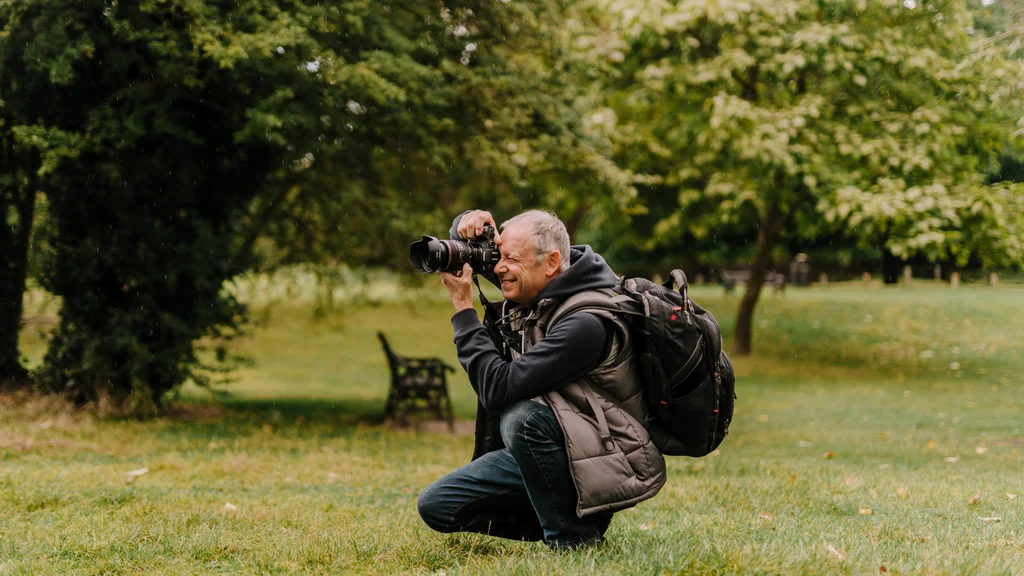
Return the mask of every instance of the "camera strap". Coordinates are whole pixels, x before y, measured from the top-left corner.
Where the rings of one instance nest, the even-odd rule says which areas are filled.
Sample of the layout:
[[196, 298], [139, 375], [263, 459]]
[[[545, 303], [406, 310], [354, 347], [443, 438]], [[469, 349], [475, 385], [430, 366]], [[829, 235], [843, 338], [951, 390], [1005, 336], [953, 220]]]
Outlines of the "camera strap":
[[499, 317], [495, 307], [491, 306], [489, 301], [484, 295], [476, 274], [473, 274], [473, 281], [478, 290], [480, 301], [484, 309], [484, 322], [485, 326], [490, 326], [496, 334], [498, 334], [503, 341], [507, 350], [514, 350], [519, 353], [522, 353], [519, 345], [509, 332], [509, 316]]
[[[480, 300], [485, 310], [485, 312], [490, 309], [489, 302], [484, 295], [481, 287], [479, 283], [478, 277], [476, 274], [472, 274], [472, 279], [478, 290]], [[486, 313], [485, 316], [486, 319]]]

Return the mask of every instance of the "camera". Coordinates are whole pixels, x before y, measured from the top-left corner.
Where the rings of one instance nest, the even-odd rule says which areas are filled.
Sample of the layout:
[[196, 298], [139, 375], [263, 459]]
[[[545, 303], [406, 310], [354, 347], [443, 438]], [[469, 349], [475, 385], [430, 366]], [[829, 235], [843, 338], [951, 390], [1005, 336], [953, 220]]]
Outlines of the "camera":
[[500, 252], [493, 240], [495, 231], [491, 225], [484, 225], [482, 234], [473, 240], [443, 240], [429, 236], [423, 236], [421, 240], [413, 243], [410, 248], [410, 264], [425, 273], [430, 273], [440, 271], [454, 273], [461, 271], [465, 263], [469, 263], [475, 274], [492, 272], [500, 257]]

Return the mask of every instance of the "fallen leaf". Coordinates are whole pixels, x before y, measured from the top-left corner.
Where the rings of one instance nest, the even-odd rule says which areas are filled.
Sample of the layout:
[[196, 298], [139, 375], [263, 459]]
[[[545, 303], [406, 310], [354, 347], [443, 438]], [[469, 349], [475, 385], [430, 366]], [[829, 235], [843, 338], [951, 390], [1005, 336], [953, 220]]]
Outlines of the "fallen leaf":
[[862, 508], [860, 509], [859, 510], [859, 514], [862, 515], [872, 515], [874, 511], [870, 508]]
[[1007, 498], [1011, 500], [1016, 498], [1017, 496], [1016, 494], [1008, 493], [1005, 494], [1006, 498]]
[[795, 483], [797, 479], [797, 474], [794, 473], [789, 475], [789, 479], [790, 483]]
[[948, 463], [954, 463], [958, 462], [959, 458], [958, 456], [954, 456], [950, 457], [946, 457], [944, 460]]
[[904, 498], [908, 496], [908, 491], [902, 486], [901, 486], [897, 488], [896, 493], [900, 498]]
[[845, 480], [845, 484], [850, 487], [854, 487], [858, 486], [861, 482], [860, 478], [852, 475], [848, 475]]
[[879, 438], [889, 440], [887, 439], [891, 439], [891, 434], [887, 432], [883, 432], [879, 434]]
[[832, 545], [828, 544], [826, 548], [827, 552], [834, 557], [839, 560], [845, 560], [846, 556], [845, 552], [841, 550], [836, 548]]
[[888, 571], [887, 567], [885, 565], [881, 565], [879, 569], [879, 572], [882, 573], [887, 573]]
[[982, 498], [982, 494], [980, 490], [969, 500], [969, 505], [975, 505], [979, 503], [980, 502]]
[[806, 448], [813, 447], [813, 443], [809, 441], [802, 440], [798, 442], [798, 446]]
[[831, 451], [827, 451], [823, 456], [824, 459], [832, 459], [835, 457], [835, 453]]
[[137, 478], [149, 472], [148, 468], [143, 468], [128, 472], [125, 480], [125, 484], [128, 485], [134, 483]]
[[931, 539], [929, 538], [931, 537], [919, 537], [918, 540], [922, 543], [926, 542]]
[[228, 511], [235, 511], [239, 508], [237, 506], [229, 502], [226, 502], [223, 507], [223, 510]]
[[975, 450], [976, 454], [980, 454], [978, 455], [984, 454], [988, 451], [987, 447], [981, 446], [979, 446], [975, 448]]
[[651, 521], [650, 523], [642, 524], [639, 527], [640, 529], [645, 531], [649, 531], [655, 528], [657, 523], [657, 521]]
[[982, 521], [989, 522], [999, 522], [1001, 521], [1001, 517], [982, 517], [980, 518]]
[[774, 520], [775, 516], [769, 513], [763, 512], [758, 513], [758, 518], [770, 521]]
[[934, 449], [938, 447], [938, 443], [933, 440], [929, 440], [926, 445], [924, 449], [929, 450]]

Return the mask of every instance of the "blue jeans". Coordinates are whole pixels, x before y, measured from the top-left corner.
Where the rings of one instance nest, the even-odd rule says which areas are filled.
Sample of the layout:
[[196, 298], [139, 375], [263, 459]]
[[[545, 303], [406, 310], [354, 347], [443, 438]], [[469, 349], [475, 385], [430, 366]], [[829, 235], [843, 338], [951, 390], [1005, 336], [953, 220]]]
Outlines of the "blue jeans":
[[553, 548], [572, 548], [601, 541], [611, 519], [612, 513], [600, 513], [578, 518], [576, 514], [578, 495], [570, 473], [563, 432], [551, 408], [526, 399], [509, 406], [501, 415], [501, 434], [506, 448], [488, 453], [430, 485], [418, 497], [418, 511], [427, 525], [440, 532], [474, 532], [510, 539], [532, 541], [542, 540]]

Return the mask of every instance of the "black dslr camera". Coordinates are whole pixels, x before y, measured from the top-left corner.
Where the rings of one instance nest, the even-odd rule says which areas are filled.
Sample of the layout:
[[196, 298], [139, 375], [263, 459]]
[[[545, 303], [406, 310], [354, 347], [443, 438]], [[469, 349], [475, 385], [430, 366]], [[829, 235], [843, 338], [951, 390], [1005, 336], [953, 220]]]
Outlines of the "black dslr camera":
[[433, 237], [425, 236], [419, 241], [413, 243], [410, 248], [410, 264], [425, 273], [430, 273], [440, 271], [454, 273], [461, 271], [465, 263], [469, 263], [475, 274], [492, 272], [500, 257], [500, 252], [493, 240], [495, 231], [491, 225], [484, 225], [482, 234], [474, 240], [443, 240]]

